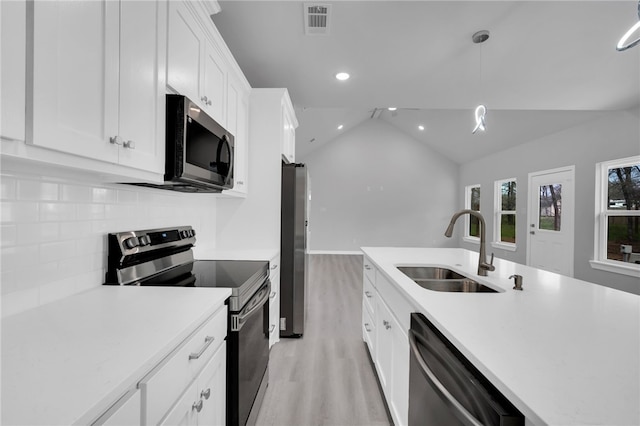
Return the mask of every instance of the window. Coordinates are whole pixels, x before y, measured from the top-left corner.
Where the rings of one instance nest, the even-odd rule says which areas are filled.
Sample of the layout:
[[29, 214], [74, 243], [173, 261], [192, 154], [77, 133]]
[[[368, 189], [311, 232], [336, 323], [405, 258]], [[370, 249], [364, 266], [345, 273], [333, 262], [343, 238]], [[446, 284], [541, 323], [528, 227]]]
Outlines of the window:
[[628, 158], [600, 163], [596, 165], [596, 208], [594, 258], [591, 262], [593, 268], [635, 276], [640, 276], [640, 155]]
[[[463, 239], [470, 242], [480, 242], [480, 228], [479, 219], [474, 216], [469, 215], [465, 215], [465, 230]], [[480, 184], [467, 186], [465, 189], [465, 209], [472, 209], [470, 210], [480, 211]]]
[[493, 246], [499, 248], [510, 250], [516, 250], [516, 178], [495, 181], [495, 211], [494, 234], [494, 241]]

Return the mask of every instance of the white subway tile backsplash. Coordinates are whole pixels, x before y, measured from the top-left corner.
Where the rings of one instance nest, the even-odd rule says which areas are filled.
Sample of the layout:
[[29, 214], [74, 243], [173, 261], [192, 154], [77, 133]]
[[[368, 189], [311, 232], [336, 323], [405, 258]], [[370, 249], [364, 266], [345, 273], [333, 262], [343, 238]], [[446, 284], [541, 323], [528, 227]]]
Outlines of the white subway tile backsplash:
[[199, 242], [215, 246], [215, 219], [216, 197], [204, 194], [183, 194], [126, 185], [77, 183], [85, 181], [7, 173], [0, 174], [1, 220], [1, 272], [2, 316], [10, 315], [103, 284], [106, 270], [107, 246], [107, 233], [121, 231], [184, 225], [192, 225], [197, 232]]
[[0, 239], [2, 247], [15, 245], [17, 241], [17, 232], [16, 225], [0, 225]]
[[7, 176], [0, 179], [0, 198], [4, 200], [5, 199], [16, 199], [16, 188], [17, 184], [16, 180], [12, 177]]
[[84, 186], [68, 184], [62, 184], [61, 187], [61, 201], [80, 202], [85, 202], [88, 200], [92, 199], [93, 193], [93, 188], [88, 186]]
[[17, 186], [17, 195], [19, 200], [58, 200], [59, 194], [59, 185], [55, 183], [46, 182], [38, 180], [19, 180]]
[[45, 263], [55, 261], [71, 257], [78, 256], [75, 249], [76, 247], [75, 241], [71, 240], [67, 241], [49, 243], [44, 243], [40, 244], [39, 261]]
[[77, 218], [76, 206], [74, 204], [62, 203], [40, 203], [40, 221], [63, 221], [76, 220]]

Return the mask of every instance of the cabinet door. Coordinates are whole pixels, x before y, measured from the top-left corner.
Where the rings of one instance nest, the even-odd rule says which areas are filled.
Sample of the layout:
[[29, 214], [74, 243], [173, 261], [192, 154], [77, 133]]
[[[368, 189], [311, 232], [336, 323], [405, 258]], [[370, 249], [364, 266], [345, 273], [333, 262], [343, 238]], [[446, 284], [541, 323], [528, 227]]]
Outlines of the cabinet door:
[[120, 24], [120, 53], [119, 86], [120, 90], [119, 115], [119, 136], [125, 141], [119, 155], [119, 164], [159, 173], [164, 173], [164, 140], [166, 37], [166, 16], [167, 6], [166, 2], [152, 1], [122, 1], [121, 5]]
[[386, 398], [389, 399], [389, 390], [393, 365], [393, 337], [391, 331], [391, 326], [392, 314], [380, 297], [376, 297], [376, 321], [375, 327], [376, 333], [376, 352], [375, 356], [378, 375]]
[[199, 97], [201, 81], [201, 58], [204, 53], [204, 37], [193, 15], [182, 1], [169, 1], [168, 55], [167, 60], [167, 84], [177, 92], [186, 96], [196, 103], [201, 102]]
[[33, 2], [33, 60], [27, 62], [32, 64], [32, 86], [28, 91], [32, 97], [27, 115], [27, 142], [36, 145], [78, 155], [115, 163], [118, 159], [118, 147], [108, 141], [118, 134], [118, 72], [119, 50], [119, 3], [107, 0], [82, 2], [70, 1], [63, 2], [43, 1]]
[[203, 402], [202, 408], [198, 414], [198, 425], [215, 425], [224, 426], [226, 419], [226, 343], [221, 346], [198, 378], [198, 396]]
[[390, 408], [394, 415], [394, 423], [400, 426], [406, 425], [408, 422], [409, 381], [409, 350], [408, 336], [403, 332], [399, 323], [392, 317], [390, 330], [392, 337], [393, 365], [390, 394]]
[[0, 94], [2, 93], [0, 100], [0, 130], [2, 138], [25, 141], [25, 124], [26, 44], [26, 2], [10, 1], [1, 1], [0, 6], [0, 57], [0, 61], [2, 65]]
[[195, 382], [190, 386], [186, 390], [159, 424], [159, 425], [174, 426], [193, 426], [197, 425], [197, 404], [199, 404], [199, 398], [197, 398], [197, 382]]
[[[211, 42], [207, 41], [205, 45], [204, 67], [202, 75], [202, 89], [200, 96], [196, 102], [201, 101], [207, 114], [228, 130], [235, 135], [235, 130], [228, 127], [227, 119], [225, 112], [227, 109], [227, 101], [225, 97], [225, 90], [227, 85], [226, 76], [226, 67], [222, 56], [216, 47]], [[234, 117], [236, 108], [234, 105], [233, 110]]]

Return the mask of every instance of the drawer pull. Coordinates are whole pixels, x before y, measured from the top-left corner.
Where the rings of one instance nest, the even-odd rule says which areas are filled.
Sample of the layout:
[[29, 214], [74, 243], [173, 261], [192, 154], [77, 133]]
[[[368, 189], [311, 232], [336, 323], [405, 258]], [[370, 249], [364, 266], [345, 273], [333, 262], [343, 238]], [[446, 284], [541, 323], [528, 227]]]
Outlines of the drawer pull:
[[203, 401], [201, 398], [197, 403], [193, 403], [192, 408], [192, 410], [196, 410], [199, 414], [200, 413], [203, 407]]
[[386, 329], [390, 329], [391, 327], [391, 325], [389, 321], [383, 320], [383, 325], [384, 325]]
[[272, 324], [270, 328], [269, 334], [270, 333], [272, 333], [275, 329], [276, 325], [274, 324]]
[[273, 264], [271, 267], [271, 270], [273, 270], [277, 269], [278, 265], [277, 264]]
[[367, 270], [371, 270], [371, 269], [370, 265], [366, 264], [365, 263], [364, 268]]
[[370, 292], [369, 291], [365, 291], [365, 295], [369, 298], [373, 297], [372, 296]]
[[211, 390], [212, 389], [208, 388], [207, 389], [201, 392], [201, 398], [204, 397], [204, 399], [208, 400], [211, 394]]
[[191, 353], [189, 356], [189, 360], [199, 359], [199, 358], [204, 352], [211, 344], [214, 340], [214, 337], [210, 336], [206, 336], [205, 338], [205, 342], [202, 348], [201, 348], [199, 352], [195, 353]]
[[270, 294], [269, 298], [271, 299], [275, 298], [275, 297], [277, 293], [274, 291]]
[[371, 332], [372, 331], [369, 324], [367, 323], [364, 324], [365, 329], [367, 332]]

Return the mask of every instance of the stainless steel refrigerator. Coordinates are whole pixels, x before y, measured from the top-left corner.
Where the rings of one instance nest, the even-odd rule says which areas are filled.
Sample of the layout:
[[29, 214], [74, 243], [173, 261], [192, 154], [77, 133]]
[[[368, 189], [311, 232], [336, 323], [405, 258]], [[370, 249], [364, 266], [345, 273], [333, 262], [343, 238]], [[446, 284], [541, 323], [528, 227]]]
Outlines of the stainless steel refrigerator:
[[281, 247], [280, 306], [280, 337], [301, 337], [304, 331], [307, 301], [308, 275], [307, 232], [308, 221], [307, 212], [307, 194], [308, 186], [307, 170], [304, 164], [282, 164], [281, 222]]

